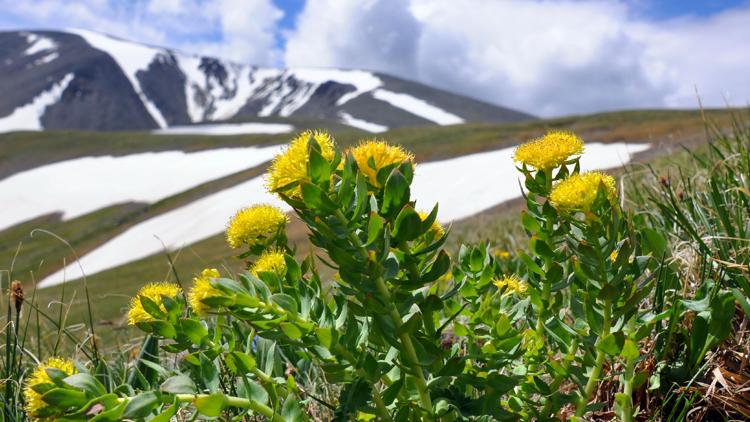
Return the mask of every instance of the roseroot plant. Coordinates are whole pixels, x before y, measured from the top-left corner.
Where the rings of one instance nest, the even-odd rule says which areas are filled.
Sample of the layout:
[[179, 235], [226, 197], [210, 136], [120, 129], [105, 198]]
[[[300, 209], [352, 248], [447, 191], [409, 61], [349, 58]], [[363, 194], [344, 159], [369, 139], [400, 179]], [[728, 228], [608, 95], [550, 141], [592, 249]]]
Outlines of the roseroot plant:
[[[653, 252], [658, 235], [638, 230], [620, 206], [613, 178], [602, 173], [580, 173], [579, 162], [584, 142], [569, 132], [552, 132], [517, 149], [515, 156], [524, 179], [526, 209], [520, 218], [530, 237], [528, 252], [495, 253], [489, 244], [462, 246], [453, 265], [443, 246], [450, 232], [438, 223], [438, 207], [421, 211], [409, 190], [416, 170], [413, 156], [401, 148], [374, 139], [342, 151], [328, 133], [307, 131], [295, 138], [270, 166], [266, 186], [290, 206], [305, 225], [316, 252], [299, 263], [284, 233], [289, 218], [271, 205], [253, 205], [236, 213], [227, 226], [226, 239], [248, 270], [234, 277], [209, 267], [196, 276], [187, 294], [175, 283], [155, 283], [144, 286], [132, 300], [127, 321], [147, 333], [140, 355], [121, 386], [104, 384], [83, 365], [69, 366], [67, 361], [52, 360], [41, 364], [27, 384], [28, 415], [39, 419], [112, 421], [220, 418], [237, 421], [252, 415], [268, 420], [305, 420], [310, 407], [325, 408], [334, 420], [547, 420], [582, 417], [604, 405], [596, 402], [596, 390], [604, 381], [620, 383], [614, 406], [619, 417], [629, 422], [637, 411], [631, 398], [647, 376], [637, 371], [642, 341], [662, 315], [648, 311], [647, 304], [661, 260]], [[335, 387], [338, 397], [320, 396], [307, 379], [313, 377]], [[317, 268], [327, 266], [335, 275], [324, 283]]]

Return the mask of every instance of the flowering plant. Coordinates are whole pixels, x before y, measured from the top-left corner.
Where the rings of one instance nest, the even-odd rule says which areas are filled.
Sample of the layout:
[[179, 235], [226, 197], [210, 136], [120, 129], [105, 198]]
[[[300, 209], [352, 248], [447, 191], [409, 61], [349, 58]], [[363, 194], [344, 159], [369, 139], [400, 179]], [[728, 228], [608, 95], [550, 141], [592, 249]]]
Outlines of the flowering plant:
[[[462, 246], [453, 262], [443, 247], [451, 231], [438, 224], [438, 207], [422, 212], [410, 194], [415, 171], [414, 156], [397, 146], [370, 139], [344, 152], [326, 132], [303, 132], [272, 162], [267, 177], [267, 188], [287, 203], [309, 231], [309, 239], [319, 253], [299, 262], [284, 233], [288, 219], [277, 207], [257, 204], [236, 213], [226, 229], [227, 242], [247, 264], [247, 271], [233, 278], [209, 267], [196, 276], [186, 294], [177, 284], [157, 283], [145, 285], [131, 301], [128, 321], [148, 334], [138, 360], [121, 386], [115, 386], [64, 360], [43, 362], [26, 384], [27, 414], [36, 418], [166, 421], [178, 414], [240, 421], [250, 414], [274, 421], [307, 419], [311, 407], [325, 408], [337, 420], [532, 420], [579, 419], [598, 407], [595, 391], [605, 383], [618, 383], [613, 406], [620, 420], [631, 421], [638, 410], [632, 395], [651, 375], [639, 370], [644, 340], [669, 313], [651, 305], [654, 287], [662, 273], [665, 239], [655, 230], [638, 227], [621, 207], [614, 179], [605, 173], [579, 171], [583, 142], [571, 132], [552, 132], [517, 148], [515, 156], [525, 189], [525, 207], [520, 220], [529, 237], [528, 252], [495, 253], [489, 244]], [[336, 390], [337, 397], [320, 397], [310, 379], [323, 379]], [[327, 267], [336, 275], [324, 283], [319, 266]]]

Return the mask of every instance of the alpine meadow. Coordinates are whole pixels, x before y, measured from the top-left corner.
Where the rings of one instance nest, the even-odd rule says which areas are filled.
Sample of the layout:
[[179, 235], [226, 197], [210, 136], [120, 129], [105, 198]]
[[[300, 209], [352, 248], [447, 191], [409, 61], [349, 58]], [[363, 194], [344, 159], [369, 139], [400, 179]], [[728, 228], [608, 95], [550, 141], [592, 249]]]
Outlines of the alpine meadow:
[[0, 0], [0, 422], [190, 422], [194, 421], [547, 422], [729, 422], [750, 420], [750, 57], [750, 5], [747, 1], [661, 2], [650, 0], [139, 0]]

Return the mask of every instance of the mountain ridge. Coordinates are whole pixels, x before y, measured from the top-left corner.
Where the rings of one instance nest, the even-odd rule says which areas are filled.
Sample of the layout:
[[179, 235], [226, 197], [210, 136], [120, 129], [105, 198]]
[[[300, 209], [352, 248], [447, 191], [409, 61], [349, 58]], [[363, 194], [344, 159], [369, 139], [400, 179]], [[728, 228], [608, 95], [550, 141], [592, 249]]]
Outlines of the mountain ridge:
[[243, 119], [263, 120], [272, 117], [315, 119], [325, 123], [339, 123], [375, 133], [398, 127], [474, 123], [501, 123], [534, 119], [531, 115], [382, 73], [355, 69], [311, 68], [266, 68], [209, 57], [186, 54], [172, 49], [144, 45], [85, 30], [62, 31], [0, 31], [0, 83], [0, 88], [6, 95], [0, 99], [0, 130], [78, 129], [93, 130], [150, 130], [201, 123]]

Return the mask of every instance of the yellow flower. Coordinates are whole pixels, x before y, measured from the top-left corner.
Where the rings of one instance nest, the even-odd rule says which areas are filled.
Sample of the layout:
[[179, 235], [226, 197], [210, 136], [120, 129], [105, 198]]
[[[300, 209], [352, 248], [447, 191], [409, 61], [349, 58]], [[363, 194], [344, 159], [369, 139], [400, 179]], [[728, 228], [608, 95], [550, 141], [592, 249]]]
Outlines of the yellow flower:
[[609, 257], [611, 261], [611, 262], [615, 262], [617, 259], [619, 255], [619, 251], [617, 250], [613, 250], [610, 255]]
[[614, 178], [602, 172], [588, 172], [574, 175], [558, 183], [553, 189], [550, 195], [550, 200], [555, 207], [562, 208], [577, 209], [588, 210], [595, 200], [600, 186], [604, 187], [608, 199], [612, 202], [616, 200], [617, 192]]
[[532, 140], [517, 147], [514, 153], [514, 161], [525, 164], [539, 170], [551, 169], [561, 165], [570, 159], [581, 154], [584, 149], [583, 141], [577, 136], [571, 132], [565, 131], [551, 131], [542, 137]]
[[75, 374], [77, 371], [72, 361], [64, 358], [51, 357], [37, 366], [27, 380], [24, 390], [25, 401], [26, 401], [25, 409], [28, 415], [35, 420], [39, 421], [48, 420], [53, 420], [52, 416], [56, 416], [48, 408], [48, 404], [41, 399], [42, 395], [34, 390], [34, 387], [43, 384], [51, 384], [52, 381], [46, 371], [47, 369], [54, 368], [60, 370], [68, 376]]
[[230, 220], [226, 230], [226, 239], [231, 248], [238, 248], [245, 244], [252, 246], [259, 238], [265, 238], [273, 236], [283, 230], [288, 221], [286, 216], [279, 208], [269, 205], [261, 204], [242, 209], [235, 214]]
[[515, 293], [520, 295], [524, 295], [528, 289], [528, 284], [518, 278], [515, 274], [512, 274], [496, 280], [492, 283], [499, 289], [506, 288], [506, 293]]
[[501, 259], [506, 259], [510, 258], [510, 253], [506, 250], [501, 249], [497, 248], [493, 248], [493, 252], [496, 258]]
[[224, 293], [211, 286], [210, 281], [215, 278], [219, 278], [220, 274], [218, 270], [214, 269], [204, 269], [199, 277], [193, 278], [193, 286], [188, 296], [188, 300], [192, 308], [196, 314], [202, 316], [207, 314], [210, 309], [207, 305], [202, 302], [206, 298], [218, 296], [222, 296]]
[[164, 313], [167, 310], [162, 302], [162, 295], [171, 298], [175, 298], [181, 293], [181, 289], [177, 284], [165, 282], [158, 282], [156, 283], [150, 283], [142, 287], [131, 300], [128, 316], [128, 321], [131, 326], [141, 322], [148, 322], [156, 320], [143, 307], [140, 298], [145, 297], [155, 302]]
[[[445, 233], [445, 231], [441, 224], [440, 225], [436, 218], [431, 225], [429, 230], [426, 234], [432, 234], [433, 239], [440, 239]], [[422, 221], [425, 221], [429, 215], [429, 214], [421, 211], [417, 211], [419, 216]]]
[[320, 146], [322, 155], [326, 160], [331, 161], [335, 155], [334, 146], [334, 141], [331, 135], [323, 131], [305, 131], [292, 140], [285, 150], [274, 158], [273, 162], [266, 177], [267, 187], [270, 192], [279, 192], [283, 191], [287, 196], [297, 199], [301, 199], [301, 191], [299, 185], [287, 190], [283, 189], [287, 186], [308, 179], [308, 165], [309, 161], [308, 148], [308, 141], [310, 137], [314, 138]]
[[350, 151], [357, 163], [359, 170], [366, 178], [369, 183], [376, 187], [381, 187], [381, 183], [378, 182], [377, 175], [380, 170], [388, 166], [395, 164], [399, 165], [407, 161], [413, 161], [414, 156], [399, 146], [389, 144], [382, 141], [372, 140], [368, 140], [361, 143]]
[[286, 273], [287, 269], [284, 252], [279, 250], [267, 250], [260, 256], [251, 269], [251, 273], [257, 277], [259, 273], [266, 272], [276, 273], [279, 277], [284, 277]]

